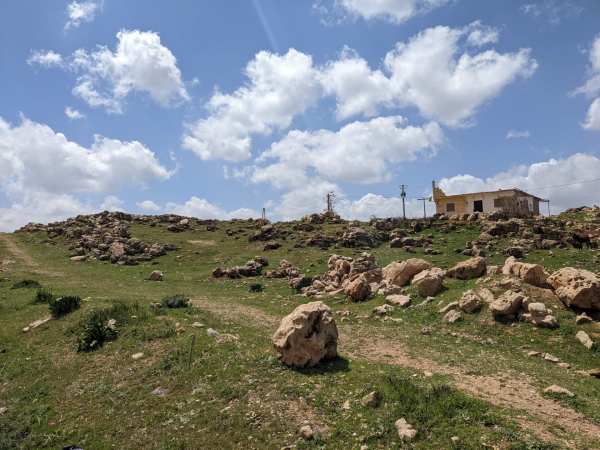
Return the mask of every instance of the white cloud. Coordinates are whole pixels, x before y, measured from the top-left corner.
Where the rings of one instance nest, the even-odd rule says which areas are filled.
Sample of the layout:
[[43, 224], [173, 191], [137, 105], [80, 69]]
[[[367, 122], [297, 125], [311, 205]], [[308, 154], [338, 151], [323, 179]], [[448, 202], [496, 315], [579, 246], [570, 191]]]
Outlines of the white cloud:
[[113, 211], [123, 211], [125, 206], [125, 202], [116, 196], [112, 195], [108, 195], [103, 201], [100, 206], [100, 210]]
[[17, 220], [30, 221], [29, 217], [21, 216], [34, 211], [42, 201], [48, 201], [49, 205], [30, 217], [61, 217], [61, 211], [91, 210], [91, 206], [81, 204], [74, 194], [91, 194], [113, 192], [130, 185], [142, 185], [153, 180], [166, 180], [171, 176], [171, 172], [160, 164], [153, 152], [137, 141], [125, 142], [96, 135], [93, 144], [87, 148], [69, 140], [61, 133], [56, 132], [46, 125], [37, 123], [24, 118], [19, 126], [13, 126], [0, 118], [0, 190], [8, 199], [12, 207], [4, 209], [4, 214], [11, 217], [10, 222]]
[[547, 0], [545, 1], [539, 1], [536, 3], [532, 3], [524, 4], [521, 8], [521, 10], [524, 14], [529, 15], [537, 19], [542, 19], [553, 25], [559, 25], [563, 19], [579, 16], [583, 12], [583, 8], [579, 5], [567, 0]]
[[597, 188], [598, 184], [584, 183], [590, 180], [596, 180], [600, 171], [600, 157], [583, 153], [576, 153], [565, 159], [554, 159], [525, 166], [519, 166], [485, 179], [478, 178], [471, 175], [461, 175], [441, 180], [439, 186], [448, 194], [453, 194], [501, 189], [506, 188], [518, 188], [541, 197], [550, 199], [554, 211], [559, 211], [567, 208], [598, 203]]
[[164, 107], [173, 106], [189, 100], [175, 56], [167, 47], [163, 46], [158, 33], [135, 30], [124, 30], [117, 33], [117, 46], [115, 52], [102, 45], [92, 52], [81, 49], [76, 50], [66, 62], [60, 63], [64, 58], [52, 52], [34, 52], [30, 58], [30, 64], [37, 63], [46, 67], [61, 66], [78, 74], [76, 84], [72, 92], [92, 107], [101, 107], [112, 113], [122, 113], [125, 99], [128, 95], [139, 92], [148, 94], [155, 102]]
[[136, 203], [136, 206], [141, 209], [145, 211], [153, 212], [157, 212], [161, 210], [161, 208], [158, 204], [151, 200], [147, 200], [140, 202]]
[[27, 63], [32, 66], [36, 64], [40, 65], [46, 68], [57, 67], [63, 67], [63, 59], [61, 55], [53, 51], [37, 50], [36, 51], [32, 51], [30, 56], [27, 60]]
[[336, 0], [334, 5], [353, 17], [360, 17], [366, 20], [383, 20], [398, 24], [402, 23], [417, 15], [426, 13], [433, 9], [440, 7], [448, 3], [451, 0]]
[[[353, 201], [345, 198], [340, 201], [337, 206], [337, 211], [342, 217], [354, 220], [368, 220], [372, 217], [386, 218], [389, 217], [403, 217], [402, 201], [400, 197], [386, 197], [378, 194], [368, 193], [359, 199]], [[423, 218], [423, 202], [416, 199], [406, 199], [405, 206], [406, 216], [409, 218]], [[432, 202], [426, 201], [425, 206], [425, 210], [428, 217], [435, 213], [435, 207]]]
[[270, 148], [261, 155], [258, 162], [277, 160], [273, 164], [256, 168], [252, 178], [254, 182], [270, 182], [277, 187], [292, 187], [301, 186], [307, 183], [308, 172], [313, 173], [324, 179], [363, 183], [386, 182], [390, 176], [387, 164], [414, 160], [418, 157], [432, 155], [445, 139], [439, 126], [433, 122], [420, 127], [408, 126], [404, 117], [396, 116], [375, 118], [367, 122], [353, 122], [334, 132], [328, 130], [308, 131], [292, 130], [280, 141], [273, 143]]
[[92, 22], [101, 8], [101, 4], [94, 1], [87, 1], [81, 2], [73, 1], [67, 5], [67, 12], [68, 20], [64, 28], [66, 30], [79, 27], [83, 22]]
[[223, 220], [235, 218], [241, 219], [261, 217], [259, 213], [251, 209], [243, 208], [228, 212], [220, 207], [209, 202], [208, 200], [194, 196], [193, 196], [183, 204], [171, 203], [173, 202], [167, 204], [165, 209], [171, 213], [184, 216], [195, 217], [202, 219], [223, 219]]
[[85, 115], [79, 111], [69, 106], [67, 106], [64, 111], [65, 114], [69, 119], [74, 120], [79, 120], [85, 118]]
[[600, 130], [600, 98], [598, 98], [590, 105], [586, 119], [583, 125], [584, 129], [595, 130]]
[[506, 138], [509, 139], [526, 139], [530, 137], [531, 136], [530, 131], [526, 130], [512, 130], [512, 129], [507, 132]]
[[222, 159], [230, 161], [240, 161], [250, 158], [251, 154], [252, 135], [270, 135], [274, 130], [288, 128], [295, 116], [302, 113], [319, 99], [321, 91], [317, 70], [313, 66], [312, 57], [291, 49], [283, 56], [264, 51], [259, 52], [247, 66], [245, 72], [248, 79], [247, 84], [229, 95], [216, 91], [207, 105], [209, 116], [189, 125], [183, 139], [183, 147], [192, 151], [203, 159]]
[[478, 46], [494, 42], [497, 38], [497, 31], [483, 25], [479, 22], [475, 22], [459, 30], [441, 26], [427, 29], [405, 42], [398, 42], [395, 48], [386, 55], [384, 61], [384, 71], [370, 69], [364, 60], [346, 51], [340, 60], [329, 64], [324, 71], [324, 84], [326, 91], [337, 98], [337, 113], [339, 118], [346, 118], [360, 113], [369, 116], [377, 113], [378, 107], [403, 106], [415, 106], [424, 117], [439, 121], [449, 126], [468, 126], [478, 109], [519, 77], [528, 78], [537, 70], [537, 62], [531, 57], [529, 49], [521, 49], [514, 53], [499, 53], [494, 50], [487, 50], [471, 54], [465, 49], [471, 45]]

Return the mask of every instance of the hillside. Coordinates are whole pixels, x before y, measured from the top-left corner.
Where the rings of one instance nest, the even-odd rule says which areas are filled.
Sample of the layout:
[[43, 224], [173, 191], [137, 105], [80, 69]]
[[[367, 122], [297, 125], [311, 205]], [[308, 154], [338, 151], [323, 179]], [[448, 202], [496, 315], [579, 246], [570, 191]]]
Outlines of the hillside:
[[[564, 267], [587, 270], [595, 277], [600, 270], [600, 209], [579, 208], [555, 217], [532, 220], [474, 216], [412, 221], [385, 219], [362, 223], [315, 215], [303, 221], [268, 224], [259, 220], [207, 221], [175, 216], [134, 216], [115, 212], [80, 217], [53, 225], [30, 225], [14, 233], [0, 235], [0, 449], [80, 447], [84, 449], [316, 448], [517, 449], [600, 448], [600, 305], [600, 294], [591, 293], [589, 308], [567, 298], [546, 277]], [[310, 368], [290, 368], [279, 361], [270, 339], [282, 319], [300, 304], [321, 299], [332, 309], [339, 331], [338, 358]], [[429, 297], [417, 281], [396, 287], [383, 283], [389, 263], [417, 258], [443, 270], [440, 287]], [[338, 261], [347, 261], [353, 271], [366, 274], [369, 292], [352, 300], [335, 280]], [[80, 307], [51, 319], [48, 298], [79, 296]], [[463, 278], [451, 267], [473, 258], [483, 260], [484, 272]], [[507, 292], [523, 297], [513, 311], [500, 312], [495, 302]], [[418, 431], [413, 440], [401, 440], [394, 423], [402, 417]], [[410, 295], [410, 305], [383, 307], [393, 295]], [[470, 290], [478, 297], [476, 308], [465, 306], [464, 293]], [[576, 337], [581, 330], [595, 343], [589, 350]], [[546, 306], [539, 321], [527, 304]], [[379, 405], [363, 399], [376, 391]], [[188, 307], [179, 307], [176, 296], [190, 301]], [[542, 265], [541, 273], [523, 263]], [[546, 391], [553, 384], [565, 390]]]

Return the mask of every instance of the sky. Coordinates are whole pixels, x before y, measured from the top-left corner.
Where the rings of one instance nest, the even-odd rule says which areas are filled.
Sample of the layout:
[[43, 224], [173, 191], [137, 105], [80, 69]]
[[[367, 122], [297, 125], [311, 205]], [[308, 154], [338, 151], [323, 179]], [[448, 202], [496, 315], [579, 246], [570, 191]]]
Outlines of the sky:
[[[335, 210], [349, 220], [401, 215], [400, 185], [406, 185], [408, 215], [419, 216], [434, 179], [447, 194], [516, 187], [549, 200], [553, 214], [570, 207], [600, 204], [600, 3], [596, 0], [536, 0], [483, 2], [479, 0], [255, 0], [151, 2], [139, 0], [5, 0], [0, 7], [0, 231], [11, 231], [29, 222], [48, 222], [108, 209], [147, 214], [171, 213], [217, 219], [259, 217], [263, 207], [271, 220], [289, 220], [324, 209], [326, 193], [335, 192]], [[430, 214], [434, 204], [426, 202]]]

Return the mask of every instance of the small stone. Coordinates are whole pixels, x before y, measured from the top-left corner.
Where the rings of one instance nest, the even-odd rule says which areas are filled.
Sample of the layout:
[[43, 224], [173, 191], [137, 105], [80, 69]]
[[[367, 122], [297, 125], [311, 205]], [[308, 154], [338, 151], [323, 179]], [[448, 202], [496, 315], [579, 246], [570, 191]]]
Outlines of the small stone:
[[583, 313], [577, 316], [576, 319], [575, 323], [578, 325], [580, 325], [592, 322], [593, 321], [584, 311]]
[[204, 326], [205, 325], [199, 322], [193, 322], [191, 326], [195, 328], [203, 328]]
[[390, 305], [386, 304], [373, 308], [373, 315], [380, 316], [380, 317], [385, 316], [394, 310], [394, 307]]
[[8, 410], [8, 408], [6, 407], [0, 407], [0, 416], [5, 415]]
[[411, 300], [410, 296], [406, 295], [397, 294], [393, 295], [390, 295], [386, 297], [386, 303], [393, 306], [398, 306], [403, 308], [407, 307], [411, 304]]
[[600, 379], [600, 368], [595, 368], [597, 369], [592, 369], [587, 372], [589, 376]]
[[426, 371], [425, 370], [424, 375], [426, 378], [430, 378], [433, 377], [433, 373], [428, 371]]
[[157, 387], [151, 392], [153, 396], [154, 395], [161, 397], [163, 397], [167, 395], [169, 391], [166, 389], [161, 387]]
[[564, 395], [570, 397], [574, 397], [575, 395], [570, 391], [565, 388], [562, 387], [557, 385], [552, 385], [544, 389], [544, 393], [551, 394]]
[[564, 369], [568, 369], [572, 366], [568, 363], [564, 362], [560, 362], [559, 364], [558, 362], [558, 367], [560, 367]]
[[307, 424], [308, 425], [304, 425], [299, 428], [298, 432], [301, 437], [306, 440], [311, 440], [314, 436], [314, 432], [311, 426]]
[[556, 363], [560, 362], [560, 359], [548, 353], [545, 353], [543, 356], [544, 360], [554, 363]]
[[527, 354], [528, 357], [536, 357], [541, 355], [541, 352], [537, 351], [529, 351]]
[[400, 418], [395, 422], [395, 426], [397, 430], [399, 437], [403, 440], [410, 440], [414, 439], [418, 431], [414, 429], [412, 425], [407, 422], [404, 418]]
[[207, 336], [212, 337], [218, 336], [219, 334], [219, 332], [211, 328], [208, 328], [206, 331]]
[[154, 271], [150, 274], [149, 279], [151, 281], [162, 281], [164, 276], [162, 271]]
[[351, 402], [348, 398], [342, 405], [342, 409], [345, 410], [350, 410], [351, 408]]
[[460, 438], [457, 436], [452, 436], [451, 439], [452, 443], [457, 444], [459, 441], [460, 443]]
[[447, 305], [439, 310], [440, 315], [441, 314], [444, 314], [450, 310], [459, 308], [459, 302], [455, 301], [456, 302], [452, 302]]
[[462, 313], [456, 310], [452, 309], [445, 314], [443, 318], [443, 321], [447, 323], [452, 324], [458, 321], [462, 320]]
[[139, 352], [134, 354], [130, 357], [134, 360], [138, 360], [143, 358], [144, 357], [144, 353], [143, 352]]
[[430, 335], [432, 332], [432, 328], [428, 326], [425, 326], [421, 328], [420, 333], [423, 335]]
[[361, 404], [366, 407], [369, 407], [374, 408], [378, 407], [381, 401], [381, 397], [379, 393], [377, 391], [373, 391], [365, 395], [361, 400]]

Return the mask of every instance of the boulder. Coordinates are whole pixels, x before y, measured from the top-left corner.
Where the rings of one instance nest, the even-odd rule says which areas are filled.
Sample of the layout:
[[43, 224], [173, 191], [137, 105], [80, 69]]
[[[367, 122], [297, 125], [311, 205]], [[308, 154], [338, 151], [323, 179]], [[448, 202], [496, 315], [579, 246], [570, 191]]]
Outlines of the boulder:
[[432, 264], [424, 260], [415, 258], [410, 258], [400, 262], [393, 262], [391, 263], [383, 269], [383, 280], [391, 285], [404, 286], [408, 284], [414, 276], [420, 272], [431, 268]]
[[447, 271], [446, 275], [449, 277], [464, 280], [480, 277], [486, 273], [486, 260], [482, 257], [474, 257], [464, 261], [460, 262], [453, 267]]
[[405, 441], [409, 441], [414, 439], [417, 434], [417, 430], [402, 417], [395, 422], [395, 426], [399, 436], [401, 440]]
[[600, 278], [592, 272], [586, 270], [569, 267], [565, 267], [553, 273], [547, 280], [548, 284], [552, 287], [559, 298], [567, 307], [576, 307], [584, 309], [600, 310]]
[[416, 287], [419, 294], [423, 297], [436, 296], [443, 288], [443, 281], [445, 273], [442, 269], [435, 267], [434, 268], [423, 270], [413, 277], [411, 284]]
[[345, 289], [345, 294], [349, 297], [351, 301], [356, 302], [367, 300], [371, 295], [371, 288], [369, 283], [367, 279], [364, 275], [358, 275], [355, 279], [350, 281], [347, 285]]
[[480, 310], [482, 306], [482, 301], [480, 297], [472, 290], [467, 290], [462, 296], [458, 303], [459, 308], [466, 313], [474, 313]]
[[393, 312], [394, 308], [394, 307], [388, 304], [383, 304], [385, 305], [378, 306], [373, 309], [373, 315], [382, 317], [387, 315], [388, 313]]
[[317, 301], [298, 306], [292, 313], [283, 318], [277, 330], [272, 337], [272, 341], [281, 361], [287, 365], [297, 367], [312, 367], [324, 360], [330, 360], [337, 357], [337, 349], [338, 331], [331, 309], [322, 302]]
[[[550, 313], [544, 304], [539, 302], [533, 302], [527, 304], [528, 313], [523, 314], [522, 318], [532, 323], [537, 326], [547, 328], [558, 328], [559, 326], [557, 319], [552, 315]], [[523, 306], [526, 304], [524, 302]]]
[[153, 271], [150, 275], [148, 279], [151, 281], [162, 281], [163, 279], [163, 272], [159, 271]]
[[395, 295], [390, 295], [386, 297], [386, 303], [387, 303], [393, 306], [398, 306], [404, 308], [409, 306], [411, 302], [411, 300], [410, 296], [406, 295], [397, 294]]
[[548, 276], [544, 269], [541, 265], [537, 264], [524, 263], [516, 260], [516, 258], [512, 256], [508, 257], [505, 262], [501, 272], [505, 275], [509, 275], [517, 277], [529, 284], [539, 287], [546, 287], [547, 283], [546, 281]]
[[581, 330], [576, 333], [576, 339], [589, 350], [591, 350], [594, 346], [594, 342], [586, 332], [582, 330]]
[[376, 391], [372, 391], [364, 396], [361, 400], [361, 404], [366, 407], [369, 407], [374, 408], [378, 407], [381, 402], [381, 395]]
[[496, 318], [501, 317], [512, 318], [516, 315], [526, 297], [521, 293], [509, 290], [504, 293], [490, 304], [489, 308], [492, 314]]
[[461, 312], [456, 310], [457, 309], [450, 309], [444, 316], [442, 320], [447, 323], [451, 324], [456, 322], [462, 320], [462, 316]]

